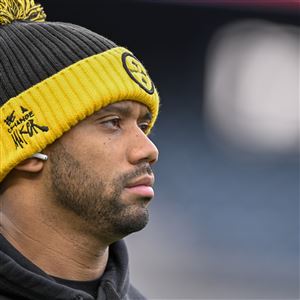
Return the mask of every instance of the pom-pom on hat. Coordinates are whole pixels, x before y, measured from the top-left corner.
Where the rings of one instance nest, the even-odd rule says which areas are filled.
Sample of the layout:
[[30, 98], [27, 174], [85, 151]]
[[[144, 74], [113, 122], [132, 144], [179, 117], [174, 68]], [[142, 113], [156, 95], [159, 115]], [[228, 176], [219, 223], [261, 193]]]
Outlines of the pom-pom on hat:
[[2, 25], [9, 24], [16, 20], [29, 20], [38, 22], [42, 22], [46, 20], [46, 15], [41, 5], [39, 4], [35, 4], [33, 0], [26, 0], [22, 1], [18, 0], [9, 0], [5, 1], [0, 1], [0, 24]]
[[0, 0], [0, 139], [0, 182], [17, 165], [22, 161], [41, 151], [80, 121], [109, 104], [124, 100], [131, 100], [140, 102], [148, 107], [152, 115], [149, 132], [157, 118], [159, 107], [159, 97], [155, 87], [144, 67], [130, 51], [122, 47], [117, 46], [114, 42], [85, 28], [72, 24], [57, 22], [45, 22], [46, 16], [41, 5], [37, 4], [32, 0]]

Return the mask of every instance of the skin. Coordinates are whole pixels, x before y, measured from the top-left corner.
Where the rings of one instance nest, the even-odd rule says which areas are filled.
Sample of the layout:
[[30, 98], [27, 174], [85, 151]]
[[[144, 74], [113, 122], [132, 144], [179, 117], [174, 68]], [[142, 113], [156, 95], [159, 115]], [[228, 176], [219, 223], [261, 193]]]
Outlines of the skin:
[[154, 178], [150, 167], [158, 160], [158, 150], [145, 133], [151, 118], [147, 107], [135, 101], [123, 101], [108, 106], [82, 121], [42, 152], [50, 156], [46, 162], [33, 158], [27, 159], [16, 167], [3, 182], [3, 189], [0, 195], [0, 233], [21, 253], [49, 275], [70, 280], [86, 281], [98, 278], [103, 274], [107, 263], [110, 244], [135, 231], [141, 230], [148, 223], [148, 205], [152, 196], [136, 193], [127, 187], [141, 178]]

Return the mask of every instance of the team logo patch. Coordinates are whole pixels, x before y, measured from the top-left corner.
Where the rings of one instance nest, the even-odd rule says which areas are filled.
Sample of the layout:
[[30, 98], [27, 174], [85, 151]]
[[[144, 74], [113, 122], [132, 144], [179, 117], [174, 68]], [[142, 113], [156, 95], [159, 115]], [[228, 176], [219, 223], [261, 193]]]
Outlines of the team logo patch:
[[17, 113], [15, 110], [11, 112], [11, 114], [7, 116], [4, 122], [6, 124], [9, 135], [10, 134], [17, 149], [20, 148], [24, 148], [24, 144], [28, 144], [29, 139], [41, 132], [46, 132], [50, 129], [46, 126], [43, 126], [36, 123], [35, 116], [33, 112], [22, 106], [21, 105]]
[[122, 58], [123, 65], [128, 74], [132, 80], [136, 82], [141, 88], [149, 94], [153, 94], [154, 92], [154, 85], [147, 72], [143, 65], [139, 62], [135, 56], [127, 52], [123, 53]]

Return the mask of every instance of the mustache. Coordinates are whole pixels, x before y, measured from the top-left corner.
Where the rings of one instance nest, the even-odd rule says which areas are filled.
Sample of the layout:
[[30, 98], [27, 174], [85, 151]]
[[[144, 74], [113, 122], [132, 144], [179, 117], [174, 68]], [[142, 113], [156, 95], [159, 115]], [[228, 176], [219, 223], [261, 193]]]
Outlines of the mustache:
[[149, 164], [145, 164], [138, 166], [136, 169], [130, 172], [126, 173], [121, 176], [120, 180], [123, 184], [125, 186], [133, 180], [141, 176], [146, 175], [154, 175], [153, 171]]

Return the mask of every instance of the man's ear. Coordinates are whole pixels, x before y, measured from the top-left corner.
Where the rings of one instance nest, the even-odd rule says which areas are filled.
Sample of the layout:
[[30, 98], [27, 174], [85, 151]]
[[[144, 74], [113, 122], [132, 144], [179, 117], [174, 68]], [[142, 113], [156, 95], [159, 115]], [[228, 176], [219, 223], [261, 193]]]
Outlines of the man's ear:
[[43, 169], [45, 161], [35, 158], [29, 158], [19, 163], [15, 168], [15, 170], [27, 172], [32, 173], [37, 173], [41, 171]]

